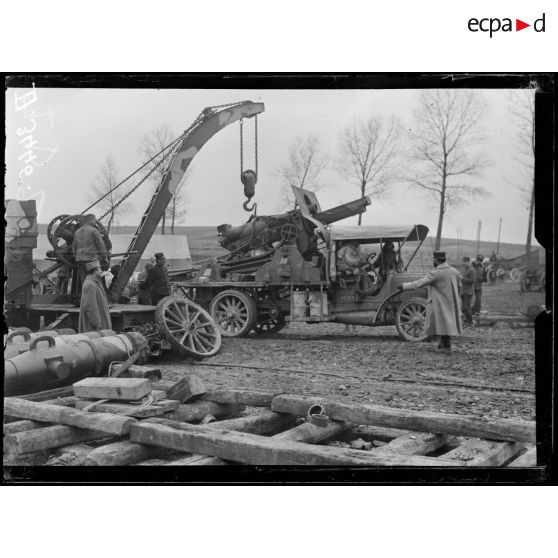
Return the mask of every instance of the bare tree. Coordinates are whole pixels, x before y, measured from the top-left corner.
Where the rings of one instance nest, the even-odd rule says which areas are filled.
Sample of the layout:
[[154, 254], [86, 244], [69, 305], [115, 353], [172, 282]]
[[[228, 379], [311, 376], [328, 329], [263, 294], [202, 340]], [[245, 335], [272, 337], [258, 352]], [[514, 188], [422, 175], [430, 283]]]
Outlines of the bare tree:
[[[393, 116], [387, 119], [380, 116], [372, 116], [366, 121], [356, 121], [342, 130], [340, 137], [340, 143], [341, 155], [337, 165], [338, 172], [358, 187], [362, 196], [369, 194], [379, 198], [387, 194], [389, 184], [393, 177], [392, 171], [400, 134], [400, 124], [398, 119]], [[358, 226], [362, 221], [362, 214], [358, 215]]]
[[116, 164], [112, 156], [108, 155], [103, 165], [100, 169], [91, 187], [93, 193], [89, 196], [92, 202], [106, 195], [96, 206], [102, 213], [107, 213], [108, 221], [106, 228], [109, 234], [113, 224], [118, 224], [118, 216], [129, 211], [132, 207], [130, 202], [126, 201], [115, 207], [115, 205], [121, 198], [123, 194], [112, 190], [119, 182], [118, 171]]
[[171, 235], [175, 233], [175, 226], [183, 223], [187, 214], [189, 202], [189, 196], [187, 195], [186, 186], [190, 176], [190, 168], [188, 168], [185, 173], [175, 192], [171, 201], [165, 213], [166, 219], [170, 224]]
[[481, 152], [475, 149], [483, 142], [481, 125], [484, 109], [483, 101], [477, 92], [458, 90], [421, 91], [417, 107], [414, 112], [414, 126], [410, 131], [412, 145], [407, 178], [416, 186], [429, 192], [437, 202], [438, 210], [438, 221], [435, 245], [435, 251], [440, 249], [444, 216], [449, 207], [461, 205], [472, 198], [487, 195], [487, 191], [483, 187], [469, 184], [468, 179], [479, 174], [488, 163]]
[[534, 221], [535, 195], [534, 167], [535, 155], [535, 89], [526, 89], [522, 91], [516, 91], [510, 98], [510, 111], [517, 128], [516, 140], [517, 150], [516, 160], [521, 166], [520, 179], [522, 183], [516, 185], [526, 196], [528, 204], [528, 226], [525, 252], [529, 254], [531, 249]]
[[[139, 147], [139, 152], [142, 157], [143, 163], [152, 159], [155, 155], [161, 151], [175, 139], [172, 130], [166, 125], [162, 125], [145, 135]], [[165, 175], [168, 170], [171, 159], [169, 156], [164, 163], [157, 166], [160, 162], [167, 152], [153, 159], [146, 168], [146, 172], [151, 171], [155, 166], [157, 167], [150, 176], [150, 180], [155, 189], [159, 186]], [[161, 233], [166, 235], [166, 221], [169, 215], [167, 210], [163, 216], [161, 222]], [[173, 207], [171, 202], [170, 207]]]
[[326, 169], [327, 165], [325, 154], [323, 152], [319, 139], [315, 136], [309, 136], [305, 138], [298, 137], [290, 146], [288, 162], [279, 167], [276, 174], [280, 177], [282, 183], [283, 205], [284, 210], [292, 208], [295, 202], [294, 197], [292, 193], [291, 186], [297, 187], [315, 192], [322, 189], [326, 186], [318, 180], [322, 172]]

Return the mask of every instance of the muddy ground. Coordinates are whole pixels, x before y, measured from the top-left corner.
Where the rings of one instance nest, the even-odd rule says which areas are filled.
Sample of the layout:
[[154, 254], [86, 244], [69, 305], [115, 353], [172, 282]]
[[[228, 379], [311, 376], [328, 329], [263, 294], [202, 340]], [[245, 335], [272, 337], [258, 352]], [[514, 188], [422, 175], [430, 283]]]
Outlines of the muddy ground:
[[[253, 334], [246, 338], [225, 339], [218, 355], [195, 365], [166, 359], [159, 362], [165, 379], [175, 379], [192, 370], [209, 385], [227, 388], [259, 389], [296, 394], [313, 395], [386, 406], [488, 417], [535, 419], [534, 379], [535, 365], [534, 328], [501, 323], [494, 326], [468, 329], [463, 336], [455, 340], [452, 356], [440, 354], [436, 342], [408, 343], [399, 338], [395, 326], [371, 328], [362, 326], [348, 332], [341, 324], [302, 324], [296, 323], [269, 337], [261, 337]], [[544, 293], [521, 293], [517, 284], [511, 282], [485, 286], [483, 292], [483, 309], [492, 314], [517, 314], [527, 311], [528, 306], [544, 304]]]

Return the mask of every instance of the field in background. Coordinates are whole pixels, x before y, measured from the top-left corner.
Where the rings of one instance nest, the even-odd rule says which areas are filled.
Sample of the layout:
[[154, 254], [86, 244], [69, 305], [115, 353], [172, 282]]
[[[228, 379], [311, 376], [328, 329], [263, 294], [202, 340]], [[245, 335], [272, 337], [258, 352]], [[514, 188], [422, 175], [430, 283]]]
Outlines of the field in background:
[[[216, 257], [227, 253], [218, 244], [216, 226], [176, 226], [175, 235], [186, 235], [193, 263], [203, 259]], [[442, 238], [442, 250], [445, 250], [449, 261], [454, 263], [460, 261], [462, 256], [467, 255], [474, 258], [479, 253], [487, 257], [491, 254], [492, 250], [496, 250], [497, 243], [492, 241], [480, 241], [480, 250], [477, 250], [477, 242], [472, 240], [459, 240], [451, 238]], [[524, 254], [525, 248], [523, 244], [500, 243], [500, 255], [506, 258], [512, 258]], [[434, 245], [434, 238], [430, 237], [425, 240], [417, 262], [422, 257], [427, 268], [431, 265], [431, 255]], [[127, 234], [132, 235], [136, 230], [134, 226], [119, 226], [112, 229], [111, 234]], [[46, 234], [46, 225], [39, 224], [39, 234]], [[539, 252], [540, 261], [544, 262], [544, 250], [540, 247]], [[404, 250], [404, 257], [408, 254], [408, 250]], [[159, 227], [156, 233], [161, 233]]]

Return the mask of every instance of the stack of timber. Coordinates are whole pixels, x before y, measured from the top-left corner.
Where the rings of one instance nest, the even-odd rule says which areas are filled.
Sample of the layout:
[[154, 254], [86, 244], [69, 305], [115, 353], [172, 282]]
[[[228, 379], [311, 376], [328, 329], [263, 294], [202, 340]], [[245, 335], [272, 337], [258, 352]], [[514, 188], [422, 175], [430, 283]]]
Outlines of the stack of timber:
[[344, 466], [487, 467], [530, 467], [536, 465], [535, 422], [498, 419], [490, 421], [477, 417], [416, 411], [285, 394], [246, 390], [208, 389], [194, 376], [186, 376], [178, 382], [140, 378], [105, 378], [102, 386], [92, 384], [101, 378], [91, 378], [74, 386], [74, 394], [50, 398], [4, 398], [4, 465], [157, 465], [172, 466], [245, 464], [250, 465]]

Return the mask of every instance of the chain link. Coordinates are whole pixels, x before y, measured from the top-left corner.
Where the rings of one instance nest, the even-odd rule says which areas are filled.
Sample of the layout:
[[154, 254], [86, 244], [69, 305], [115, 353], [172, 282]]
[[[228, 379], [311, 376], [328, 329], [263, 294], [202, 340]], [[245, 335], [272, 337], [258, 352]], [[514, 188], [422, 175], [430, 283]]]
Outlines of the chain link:
[[[203, 109], [192, 123], [179, 137], [166, 147], [167, 153], [161, 156], [161, 160], [156, 163], [143, 178], [101, 216], [97, 220], [101, 220], [113, 212], [154, 173], [156, 169], [162, 165], [169, 157], [175, 153], [179, 145], [200, 122], [217, 110], [240, 105], [248, 101], [240, 101], [238, 102], [229, 103], [218, 105], [214, 105]], [[241, 173], [243, 164], [242, 157], [242, 119], [240, 119], [241, 129]], [[256, 158], [256, 174], [257, 172], [257, 156]]]

